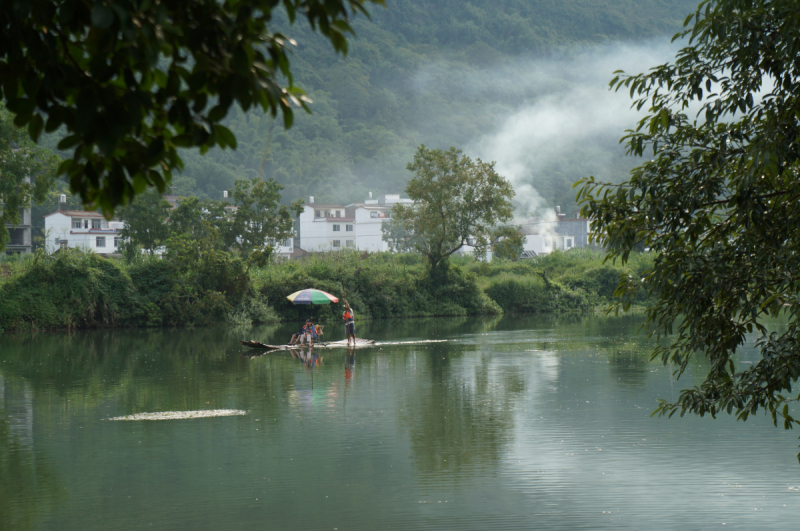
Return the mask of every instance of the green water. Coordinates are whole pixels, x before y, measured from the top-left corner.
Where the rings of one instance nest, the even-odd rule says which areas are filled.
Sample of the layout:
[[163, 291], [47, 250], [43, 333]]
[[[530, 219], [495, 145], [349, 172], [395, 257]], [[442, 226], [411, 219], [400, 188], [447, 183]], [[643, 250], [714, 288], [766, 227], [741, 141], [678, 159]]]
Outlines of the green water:
[[[0, 336], [0, 529], [254, 529], [365, 530], [388, 529], [797, 529], [800, 504], [800, 479], [795, 434], [776, 429], [764, 417], [738, 424], [732, 419], [650, 419], [657, 397], [671, 398], [692, 380], [674, 382], [669, 369], [647, 360], [653, 342], [636, 334], [639, 318], [591, 318], [417, 319], [358, 323], [358, 334], [385, 342], [447, 340], [439, 343], [395, 344], [349, 353], [340, 350], [248, 356], [238, 339], [284, 342], [298, 326], [188, 330], [139, 330]], [[246, 416], [186, 420], [117, 422], [107, 418], [143, 412], [221, 409], [242, 409]], [[330, 327], [326, 339], [343, 338], [341, 327]], [[747, 345], [740, 361], [754, 361], [752, 345]], [[689, 370], [699, 375], [700, 363]]]

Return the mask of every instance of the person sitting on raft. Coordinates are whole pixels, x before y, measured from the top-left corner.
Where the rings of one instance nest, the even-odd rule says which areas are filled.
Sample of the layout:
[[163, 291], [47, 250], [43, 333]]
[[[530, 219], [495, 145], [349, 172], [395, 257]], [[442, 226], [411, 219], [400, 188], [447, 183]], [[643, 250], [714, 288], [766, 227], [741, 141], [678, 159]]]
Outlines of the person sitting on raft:
[[[313, 324], [311, 320], [309, 319], [306, 326], [305, 340], [309, 345], [313, 345], [317, 340], [319, 336], [319, 326]], [[302, 337], [301, 340], [302, 343]]]
[[307, 335], [309, 335], [314, 328], [311, 322], [311, 319], [307, 319], [305, 324], [299, 333], [293, 335], [289, 344], [291, 345], [299, 343], [302, 344]]

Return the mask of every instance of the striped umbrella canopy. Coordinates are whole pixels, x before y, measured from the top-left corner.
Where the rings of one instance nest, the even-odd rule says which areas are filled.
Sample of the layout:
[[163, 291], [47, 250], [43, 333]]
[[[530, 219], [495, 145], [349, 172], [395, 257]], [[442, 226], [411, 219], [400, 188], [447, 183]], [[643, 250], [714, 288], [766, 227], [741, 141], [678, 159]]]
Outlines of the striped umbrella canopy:
[[336, 303], [340, 302], [338, 298], [324, 291], [313, 289], [305, 289], [291, 294], [286, 298], [294, 304], [328, 304], [332, 302]]

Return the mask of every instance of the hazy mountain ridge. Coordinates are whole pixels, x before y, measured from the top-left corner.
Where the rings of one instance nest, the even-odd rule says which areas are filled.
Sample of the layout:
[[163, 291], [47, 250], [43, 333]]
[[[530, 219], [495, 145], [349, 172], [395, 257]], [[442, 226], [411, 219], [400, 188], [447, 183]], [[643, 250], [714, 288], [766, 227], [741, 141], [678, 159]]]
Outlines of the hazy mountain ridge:
[[[402, 190], [409, 175], [405, 167], [419, 143], [442, 148], [454, 145], [473, 155], [504, 163], [497, 151], [483, 148], [496, 144], [492, 139], [517, 112], [549, 100], [563, 108], [563, 96], [586, 84], [602, 92], [614, 69], [615, 59], [603, 70], [597, 70], [597, 55], [614, 49], [613, 42], [650, 46], [654, 40], [664, 44], [680, 27], [685, 16], [696, 8], [694, 2], [657, 0], [604, 2], [497, 0], [458, 1], [388, 0], [388, 8], [373, 7], [371, 21], [359, 16], [354, 25], [357, 34], [345, 59], [335, 54], [321, 37], [302, 26], [288, 26], [285, 32], [299, 42], [292, 60], [294, 78], [314, 100], [312, 116], [298, 111], [294, 126], [288, 131], [262, 112], [234, 113], [227, 121], [240, 143], [236, 151], [214, 151], [203, 157], [195, 153], [185, 153], [186, 171], [175, 179], [176, 193], [217, 197], [238, 178], [262, 175], [275, 178], [286, 186], [285, 199], [314, 195], [323, 200], [349, 201], [362, 198], [368, 189], [377, 192]], [[623, 175], [636, 161], [624, 160], [617, 142], [624, 128], [615, 126], [568, 150], [570, 156], [563, 157], [563, 148], [537, 147], [548, 162], [514, 177], [519, 182], [530, 182], [546, 204], [569, 204], [574, 196], [570, 183], [589, 173], [610, 178]], [[585, 64], [596, 70], [588, 80]]]

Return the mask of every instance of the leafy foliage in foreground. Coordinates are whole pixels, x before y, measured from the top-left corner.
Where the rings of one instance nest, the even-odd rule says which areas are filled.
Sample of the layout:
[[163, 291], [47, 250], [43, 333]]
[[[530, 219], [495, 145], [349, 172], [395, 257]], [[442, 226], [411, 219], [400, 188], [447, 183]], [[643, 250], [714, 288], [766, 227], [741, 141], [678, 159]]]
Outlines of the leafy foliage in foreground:
[[[787, 429], [797, 423], [788, 406], [800, 398], [792, 388], [800, 375], [800, 134], [797, 123], [800, 106], [800, 22], [796, 2], [788, 0], [706, 0], [686, 22], [691, 44], [680, 51], [674, 63], [658, 66], [646, 74], [616, 77], [610, 85], [630, 92], [637, 107], [650, 109], [648, 115], [625, 138], [630, 154], [651, 158], [633, 171], [629, 180], [618, 187], [585, 179], [580, 193], [584, 215], [594, 219], [593, 226], [609, 248], [609, 257], [625, 260], [640, 241], [657, 253], [653, 268], [642, 280], [632, 277], [618, 288], [625, 297], [643, 289], [657, 300], [648, 313], [648, 322], [657, 336], [675, 336], [668, 345], [658, 347], [653, 356], [676, 366], [680, 375], [696, 353], [709, 358], [711, 368], [701, 384], [681, 392], [676, 401], [660, 401], [658, 415], [735, 413], [742, 421], [763, 408]], [[758, 331], [762, 360], [743, 369], [736, 367], [732, 358], [751, 332]], [[764, 320], [778, 315], [788, 319], [785, 331], [767, 335]], [[690, 108], [699, 110], [696, 117], [688, 115]]]
[[110, 218], [117, 206], [129, 203], [135, 195], [152, 186], [163, 192], [174, 170], [184, 167], [177, 149], [196, 146], [203, 152], [214, 146], [236, 148], [236, 136], [221, 122], [235, 102], [245, 111], [255, 106], [275, 116], [281, 114], [286, 128], [293, 123], [293, 106], [306, 107], [307, 97], [293, 84], [287, 49], [291, 41], [274, 30], [276, 11], [285, 10], [289, 24], [294, 22], [298, 14], [327, 39], [336, 52], [347, 53], [346, 35], [353, 32], [348, 20], [356, 13], [366, 13], [365, 5], [382, 0], [242, 0], [188, 0], [180, 2], [140, 2], [133, 0], [95, 2], [88, 0], [11, 0], [0, 3], [0, 95], [14, 115], [16, 126], [27, 126], [30, 138], [36, 142], [43, 131], [52, 132], [64, 126], [69, 134], [59, 142], [59, 149], [72, 151], [58, 170], [69, 177], [72, 193], [79, 193], [85, 205], [99, 208]]

